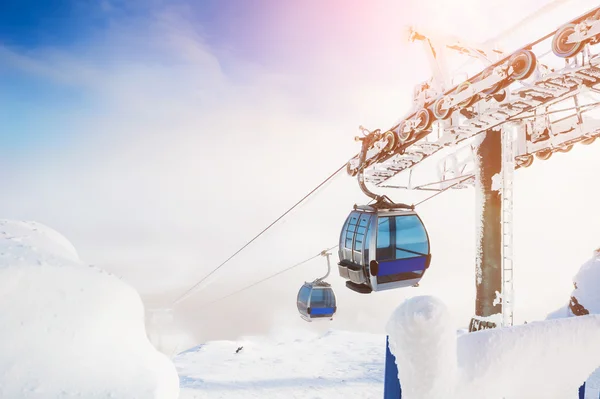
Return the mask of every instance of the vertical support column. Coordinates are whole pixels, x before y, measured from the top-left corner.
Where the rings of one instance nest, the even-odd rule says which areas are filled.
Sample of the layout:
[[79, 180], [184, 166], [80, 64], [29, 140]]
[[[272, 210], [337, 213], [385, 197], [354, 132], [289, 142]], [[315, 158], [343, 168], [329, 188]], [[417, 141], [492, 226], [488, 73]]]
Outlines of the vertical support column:
[[474, 331], [497, 327], [501, 322], [502, 307], [497, 297], [502, 290], [502, 211], [501, 194], [499, 190], [494, 190], [494, 176], [500, 175], [502, 167], [502, 147], [501, 132], [497, 130], [488, 130], [484, 135], [476, 151], [475, 187], [477, 199], [476, 209], [477, 215], [476, 219], [478, 224], [477, 232], [476, 279], [476, 292], [475, 315], [471, 320], [468, 331]]
[[515, 138], [518, 131], [518, 125], [510, 123], [503, 126], [502, 133], [502, 177], [500, 190], [502, 201], [502, 293], [501, 297], [502, 313], [502, 327], [513, 326], [513, 300], [514, 296], [513, 285], [513, 211], [513, 181], [515, 166]]
[[386, 351], [385, 360], [384, 383], [384, 399], [401, 399], [401, 387], [400, 382], [398, 378], [398, 369], [395, 360], [395, 356], [391, 352], [389, 348], [389, 337], [386, 337]]

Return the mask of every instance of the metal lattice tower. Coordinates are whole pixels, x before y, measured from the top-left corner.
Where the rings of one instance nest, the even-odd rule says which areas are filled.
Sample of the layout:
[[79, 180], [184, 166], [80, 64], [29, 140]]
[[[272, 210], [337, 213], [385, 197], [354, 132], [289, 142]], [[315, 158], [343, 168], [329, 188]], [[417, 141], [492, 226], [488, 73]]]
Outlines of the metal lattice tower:
[[514, 166], [514, 149], [515, 145], [514, 134], [518, 128], [518, 124], [506, 124], [502, 130], [502, 172], [501, 199], [502, 251], [502, 326], [513, 326], [513, 265], [514, 261], [513, 240], [513, 188]]
[[[535, 40], [510, 53], [491, 45], [490, 41], [480, 44], [410, 28], [409, 42], [422, 42], [434, 76], [414, 87], [413, 106], [388, 129], [360, 130], [370, 141], [369, 147], [349, 160], [346, 170], [351, 177], [362, 173], [365, 182], [380, 188], [438, 191], [463, 188], [484, 182], [485, 200], [479, 206], [485, 228], [480, 241], [482, 278], [477, 281], [476, 316], [472, 319], [474, 330], [513, 325], [514, 292], [513, 211], [513, 176], [516, 169], [531, 167], [535, 160], [546, 161], [554, 154], [569, 152], [576, 145], [589, 145], [600, 140], [600, 6], [574, 17]], [[449, 58], [445, 56], [456, 51], [472, 59], [455, 71], [449, 69]], [[430, 159], [437, 161], [436, 176], [432, 176]], [[540, 14], [554, 7], [557, 3], [535, 14]], [[485, 145], [478, 144], [480, 137], [484, 137]], [[426, 169], [420, 178], [415, 172]]]

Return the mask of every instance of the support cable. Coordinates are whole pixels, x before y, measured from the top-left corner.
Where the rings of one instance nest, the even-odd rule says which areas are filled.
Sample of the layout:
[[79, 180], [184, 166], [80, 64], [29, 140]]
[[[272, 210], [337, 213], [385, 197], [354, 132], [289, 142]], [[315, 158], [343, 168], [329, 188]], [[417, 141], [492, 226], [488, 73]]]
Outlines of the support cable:
[[290, 208], [260, 232], [234, 253], [228, 258], [207, 274], [191, 287], [176, 299], [173, 301], [173, 305], [177, 304], [183, 300], [203, 282], [237, 255], [272, 227], [279, 221], [324, 185], [333, 178], [346, 167], [347, 163], [345, 163], [307, 194]]
[[331, 250], [338, 247], [338, 245], [335, 245], [309, 258], [295, 264], [289, 267], [269, 276], [236, 291], [232, 293], [212, 301], [199, 306], [199, 309], [223, 300], [243, 292], [280, 275], [304, 264], [318, 257], [323, 256], [323, 253]]

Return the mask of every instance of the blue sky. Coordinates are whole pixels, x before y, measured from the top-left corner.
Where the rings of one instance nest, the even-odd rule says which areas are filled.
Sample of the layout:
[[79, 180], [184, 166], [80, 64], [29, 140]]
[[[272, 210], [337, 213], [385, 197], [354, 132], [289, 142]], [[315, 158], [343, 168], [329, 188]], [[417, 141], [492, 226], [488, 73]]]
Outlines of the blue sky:
[[[112, 103], [111, 99], [103, 98], [89, 86], [64, 76], [59, 79], [52, 75], [61, 74], [65, 61], [54, 65], [56, 58], [69, 58], [72, 64], [80, 63], [79, 68], [103, 69], [114, 63], [115, 73], [132, 64], [163, 64], [167, 68], [174, 63], [184, 63], [187, 49], [180, 51], [173, 58], [170, 50], [150, 39], [154, 33], [161, 41], [159, 17], [168, 12], [187, 23], [189, 29], [178, 36], [194, 35], [217, 62], [219, 71], [229, 82], [245, 85], [256, 84], [254, 68], [267, 69], [276, 74], [303, 74], [311, 79], [327, 73], [339, 75], [337, 70], [326, 72], [320, 65], [329, 58], [347, 54], [349, 48], [361, 55], [352, 35], [347, 34], [364, 17], [360, 9], [339, 12], [344, 4], [337, 0], [324, 5], [317, 1], [284, 5], [272, 0], [245, 1], [241, 0], [164, 1], [160, 0], [134, 1], [106, 0], [101, 1], [49, 0], [6, 0], [0, 3], [0, 50], [8, 51], [17, 61], [0, 62], [0, 136], [3, 152], [9, 151], [13, 157], [25, 151], [48, 149], [54, 145], [68, 145], [75, 140], [85, 141], [85, 134], [75, 129], [65, 117], [97, 112], [103, 103]], [[302, 106], [310, 112], [324, 112], [322, 107], [307, 103]], [[335, 15], [341, 30], [333, 27], [328, 15]], [[23, 67], [21, 57], [34, 67]], [[296, 90], [311, 90], [309, 84]]]
[[70, 44], [88, 29], [92, 18], [85, 18], [87, 13], [77, 12], [73, 2], [69, 0], [38, 1], [32, 0], [5, 0], [0, 5], [0, 37], [3, 43], [9, 46], [24, 48], [35, 48], [41, 46]]
[[249, 33], [264, 21], [269, 9], [277, 8], [272, 0], [259, 0], [251, 2], [240, 0], [221, 1], [217, 0], [188, 1], [182, 0], [165, 1], [161, 0], [103, 0], [99, 1], [87, 0], [4, 0], [0, 5], [0, 43], [14, 48], [27, 49], [51, 46], [56, 47], [67, 47], [85, 43], [92, 35], [100, 35], [116, 20], [127, 21], [150, 15], [158, 10], [166, 7], [182, 10], [192, 20], [205, 39], [215, 46], [226, 47], [242, 52], [247, 51], [242, 47], [251, 41]]
[[[81, 111], [86, 108], [86, 102], [91, 101], [80, 88], [57, 83], [18, 68], [3, 67], [0, 63], [0, 124], [2, 128], [0, 135], [3, 155], [15, 155], [37, 149], [65, 145], [72, 136], [64, 126], [65, 121], [64, 114], [72, 111], [76, 103]], [[12, 51], [25, 54], [48, 48], [63, 49], [79, 45], [87, 40], [91, 34], [102, 28], [101, 10], [93, 6], [94, 2], [88, 2], [86, 7], [76, 6], [77, 2], [65, 0], [39, 1], [31, 0], [5, 0], [0, 5], [0, 44]]]
[[218, 0], [203, 0], [198, 2], [149, 0], [145, 1], [99, 0], [5, 0], [0, 4], [0, 37], [5, 45], [32, 48], [43, 46], [67, 46], [85, 41], [89, 35], [105, 30], [112, 18], [133, 18], [148, 14], [164, 5], [180, 5], [191, 6], [195, 20], [215, 38], [220, 37], [226, 30], [219, 32], [219, 25], [236, 14], [247, 14], [252, 8], [247, 6], [248, 2], [237, 0], [222, 2]]
[[[245, 1], [231, 1], [205, 0], [198, 2], [127, 1], [23, 0], [5, 0], [0, 3], [0, 44], [13, 53], [26, 56], [31, 55], [34, 60], [42, 52], [66, 52], [75, 57], [84, 52], [93, 52], [93, 48], [104, 41], [106, 47], [119, 46], [119, 42], [107, 36], [114, 26], [137, 23], [142, 31], [145, 20], [166, 5], [172, 8], [181, 8], [194, 23], [197, 30], [211, 48], [222, 48], [235, 55], [252, 56], [243, 47], [245, 41], [239, 41], [234, 28], [242, 17], [249, 18], [251, 10]], [[98, 101], [90, 90], [75, 83], [54, 80], [11, 65], [3, 65], [0, 61], [0, 118], [2, 151], [29, 150], [54, 144], [67, 144], [75, 136], [67, 133], [66, 121], [61, 116], [74, 113], [94, 112], [94, 107], [99, 106]], [[135, 32], [127, 32], [131, 36], [135, 36]]]

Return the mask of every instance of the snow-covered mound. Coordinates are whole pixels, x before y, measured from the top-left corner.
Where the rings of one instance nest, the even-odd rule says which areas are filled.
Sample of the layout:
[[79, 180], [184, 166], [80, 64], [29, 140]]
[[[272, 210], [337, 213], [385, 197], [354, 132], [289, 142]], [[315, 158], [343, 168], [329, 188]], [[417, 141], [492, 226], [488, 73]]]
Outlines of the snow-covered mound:
[[571, 297], [568, 304], [548, 314], [547, 319], [552, 319], [576, 316], [586, 314], [600, 314], [600, 292], [597, 288], [600, 283], [600, 247], [593, 252], [592, 257], [582, 265], [573, 280], [574, 289], [571, 293]]
[[396, 309], [386, 327], [390, 338], [390, 349], [396, 357], [402, 389], [403, 399], [439, 398], [484, 399], [529, 399], [534, 398], [557, 399], [576, 397], [579, 388], [597, 366], [600, 354], [600, 316], [594, 315], [529, 323], [525, 325], [475, 332], [455, 337], [448, 310], [442, 302], [435, 298], [422, 296], [409, 299]]
[[51, 256], [66, 259], [75, 262], [80, 262], [78, 253], [72, 244], [62, 235], [56, 231], [40, 223], [29, 221], [9, 221], [0, 219], [0, 248], [9, 249], [16, 255], [17, 250], [21, 255], [29, 249], [40, 254], [47, 258]]
[[[321, 336], [314, 334], [277, 341], [266, 338], [249, 338], [237, 342], [227, 341], [213, 341], [188, 350], [180, 354], [175, 360], [181, 379], [181, 399], [202, 399], [253, 398], [270, 399], [281, 398], [314, 399], [319, 398], [336, 399], [379, 399], [383, 397], [383, 387], [386, 335], [380, 335], [339, 331], [331, 331]], [[236, 354], [238, 347], [243, 348]]]
[[[571, 317], [589, 314], [600, 314], [600, 292], [598, 288], [600, 285], [600, 247], [593, 252], [591, 258], [582, 265], [573, 280], [574, 288], [571, 294], [569, 302], [562, 307], [547, 316], [547, 320]], [[586, 382], [585, 397], [597, 399], [600, 395], [600, 368], [597, 368]], [[600, 367], [600, 357], [597, 363]]]
[[179, 396], [178, 377], [174, 366], [165, 356], [154, 349], [146, 337], [142, 302], [136, 291], [115, 277], [96, 268], [84, 265], [79, 259], [76, 251], [66, 238], [48, 227], [35, 223], [0, 220], [0, 398], [65, 398], [69, 397], [130, 399], [139, 398], [175, 399]]
[[596, 250], [588, 261], [583, 264], [574, 278], [574, 284], [575, 288], [572, 293], [572, 297], [576, 299], [577, 303], [582, 307], [583, 312], [576, 312], [576, 314], [585, 313], [600, 314], [600, 290], [598, 290], [598, 285], [600, 282], [600, 250]]
[[418, 398], [436, 398], [449, 397], [456, 385], [457, 371], [456, 344], [456, 332], [450, 327], [451, 321], [449, 313], [442, 302], [432, 297], [423, 296], [414, 298], [395, 310], [386, 328], [389, 335], [390, 350], [396, 357], [402, 389], [403, 399]]

